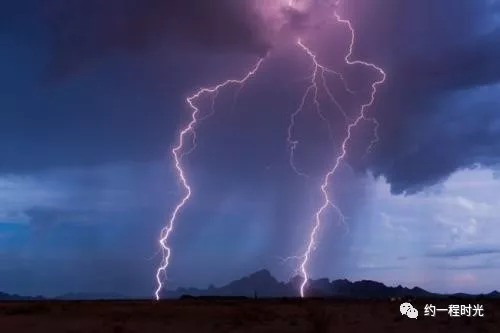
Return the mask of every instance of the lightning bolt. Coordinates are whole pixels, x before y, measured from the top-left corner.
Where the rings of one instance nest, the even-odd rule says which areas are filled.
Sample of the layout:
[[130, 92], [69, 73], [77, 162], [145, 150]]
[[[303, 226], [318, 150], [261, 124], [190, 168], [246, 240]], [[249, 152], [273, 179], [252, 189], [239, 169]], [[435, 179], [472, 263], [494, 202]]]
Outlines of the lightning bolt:
[[294, 172], [299, 175], [304, 177], [308, 177], [308, 175], [299, 170], [295, 163], [295, 151], [300, 141], [294, 139], [293, 134], [293, 129], [294, 131], [296, 117], [301, 113], [303, 109], [308, 95], [309, 95], [312, 86], [309, 86], [303, 96], [301, 102], [295, 112], [291, 116], [289, 126], [287, 132], [288, 133], [287, 140], [290, 151], [289, 160], [290, 165]]
[[[349, 121], [347, 126], [346, 133], [340, 147], [340, 153], [337, 157], [333, 166], [324, 177], [323, 182], [320, 187], [323, 198], [323, 203], [314, 216], [314, 224], [310, 234], [307, 247], [302, 257], [302, 261], [300, 265], [300, 269], [303, 279], [300, 289], [300, 296], [304, 298], [306, 288], [309, 278], [307, 267], [312, 253], [317, 248], [316, 239], [322, 223], [322, 216], [326, 210], [330, 207], [334, 208], [340, 217], [341, 221], [345, 222], [345, 218], [341, 211], [332, 201], [329, 194], [328, 189], [331, 177], [335, 175], [346, 156], [348, 151], [348, 144], [352, 137], [352, 131], [363, 120], [374, 123], [374, 138], [367, 149], [370, 150], [372, 146], [378, 142], [378, 131], [379, 123], [373, 118], [366, 115], [367, 110], [373, 105], [377, 91], [377, 87], [385, 82], [386, 78], [386, 74], [383, 69], [374, 64], [359, 60], [351, 60], [356, 37], [355, 31], [350, 21], [343, 18], [335, 11], [334, 15], [337, 22], [344, 25], [348, 28], [351, 36], [347, 54], [344, 58], [346, 65], [361, 65], [376, 71], [380, 74], [380, 78], [371, 84], [372, 88], [369, 100], [361, 106], [358, 116], [354, 119]], [[325, 67], [317, 63], [316, 55], [308, 48], [299, 39], [297, 43], [310, 57], [314, 63], [315, 67], [313, 74], [314, 82], [319, 68], [323, 77], [325, 72], [331, 72]], [[324, 87], [331, 98], [333, 95], [327, 87], [325, 79], [323, 81]], [[317, 84], [312, 88], [317, 90]], [[336, 2], [337, 7], [340, 2]], [[344, 116], [347, 117], [344, 111]]]
[[[161, 231], [159, 241], [160, 247], [163, 257], [156, 274], [157, 287], [155, 291], [155, 296], [156, 300], [160, 300], [160, 293], [164, 286], [162, 276], [166, 274], [170, 261], [172, 249], [166, 244], [174, 229], [175, 223], [181, 210], [189, 200], [192, 193], [192, 189], [187, 179], [185, 171], [182, 165], [182, 158], [194, 150], [196, 146], [196, 133], [195, 129], [199, 122], [207, 117], [198, 119], [200, 108], [196, 105], [196, 101], [203, 95], [207, 94], [212, 95], [212, 104], [211, 113], [206, 117], [214, 113], [214, 108], [215, 99], [221, 89], [231, 85], [237, 85], [242, 86], [257, 73], [260, 68], [264, 58], [259, 58], [253, 68], [240, 79], [230, 79], [211, 87], [205, 87], [201, 88], [192, 95], [186, 98], [186, 102], [191, 112], [191, 121], [179, 132], [178, 139], [178, 144], [171, 151], [175, 164], [175, 166], [179, 180], [185, 192], [184, 195], [175, 207], [171, 214], [167, 224]], [[192, 135], [192, 148], [184, 153], [185, 136]]]
[[297, 117], [303, 110], [309, 96], [312, 95], [312, 100], [317, 113], [322, 120], [327, 124], [330, 137], [333, 141], [333, 130], [331, 124], [322, 111], [320, 103], [318, 99], [319, 91], [318, 80], [320, 80], [321, 85], [332, 102], [339, 109], [346, 120], [348, 119], [347, 114], [330, 89], [327, 83], [326, 74], [336, 75], [342, 82], [346, 91], [351, 94], [355, 93], [348, 88], [347, 84], [342, 74], [320, 64], [310, 49], [305, 46], [299, 37], [297, 44], [310, 57], [313, 62], [313, 68], [312, 73], [310, 76], [310, 82], [302, 96], [301, 101], [297, 109], [291, 115], [287, 133], [287, 141], [290, 152], [289, 161], [291, 167], [295, 173], [301, 176], [308, 177], [308, 175], [299, 170], [295, 162], [295, 152], [300, 142], [294, 138], [293, 134]]
[[[378, 141], [378, 130], [379, 124], [375, 118], [367, 116], [367, 111], [374, 103], [378, 86], [384, 83], [386, 79], [386, 74], [383, 69], [374, 64], [359, 60], [351, 60], [356, 37], [355, 31], [350, 20], [342, 18], [335, 10], [334, 15], [336, 22], [346, 26], [350, 34], [350, 42], [344, 61], [347, 66], [360, 65], [378, 72], [380, 78], [372, 83], [370, 97], [366, 103], [362, 104], [356, 117], [351, 119], [328, 86], [327, 75], [334, 75], [343, 83], [345, 91], [351, 94], [355, 94], [348, 86], [342, 74], [319, 63], [316, 54], [304, 44], [300, 38], [297, 41], [297, 46], [311, 59], [313, 66], [309, 84], [305, 90], [297, 108], [291, 115], [287, 133], [287, 141], [290, 152], [289, 162], [291, 167], [298, 175], [308, 177], [295, 164], [295, 153], [299, 143], [294, 137], [294, 130], [297, 117], [304, 109], [310, 97], [318, 116], [327, 124], [331, 138], [333, 138], [331, 123], [324, 114], [319, 101], [319, 90], [323, 90], [330, 100], [343, 115], [346, 126], [346, 133], [340, 146], [339, 153], [332, 168], [324, 176], [320, 188], [323, 198], [323, 202], [314, 215], [314, 224], [309, 236], [305, 252], [299, 256], [290, 257], [284, 260], [300, 260], [301, 263], [296, 270], [301, 272], [303, 280], [300, 287], [300, 296], [305, 297], [305, 289], [309, 280], [308, 265], [312, 254], [317, 246], [316, 238], [322, 223], [322, 216], [328, 208], [334, 209], [338, 215], [340, 221], [345, 225], [345, 217], [340, 209], [331, 198], [328, 190], [331, 178], [335, 175], [348, 153], [348, 145], [352, 137], [352, 132], [362, 120], [370, 122], [374, 125], [374, 136], [367, 149], [367, 154]], [[163, 278], [169, 266], [171, 255], [171, 249], [167, 243], [172, 233], [179, 214], [191, 197], [192, 189], [187, 179], [182, 163], [182, 159], [196, 148], [197, 137], [195, 129], [201, 121], [215, 113], [215, 101], [221, 89], [231, 85], [238, 85], [241, 89], [247, 81], [259, 71], [264, 58], [260, 58], [253, 68], [240, 79], [231, 79], [211, 87], [203, 87], [190, 96], [186, 98], [186, 103], [191, 111], [191, 121], [179, 132], [177, 145], [171, 150], [179, 180], [185, 193], [173, 210], [167, 223], [161, 231], [159, 240], [160, 250], [163, 256], [156, 273], [157, 287], [155, 291], [156, 300], [160, 300], [160, 293], [164, 286]], [[205, 94], [210, 95], [212, 99], [211, 113], [199, 118], [200, 109], [197, 105], [197, 100]], [[185, 151], [186, 136], [191, 136], [191, 147]], [[296, 0], [289, 0], [289, 6], [293, 6]], [[336, 1], [336, 6], [338, 9], [340, 1]]]

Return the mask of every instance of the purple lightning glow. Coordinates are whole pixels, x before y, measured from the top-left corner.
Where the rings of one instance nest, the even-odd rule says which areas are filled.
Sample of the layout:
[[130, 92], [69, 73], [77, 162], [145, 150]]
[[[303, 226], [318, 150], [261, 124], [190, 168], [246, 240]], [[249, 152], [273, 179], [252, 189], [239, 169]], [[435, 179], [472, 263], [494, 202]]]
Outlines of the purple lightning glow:
[[[374, 103], [378, 86], [385, 82], [386, 74], [383, 69], [371, 63], [351, 59], [356, 38], [356, 34], [350, 20], [342, 18], [335, 10], [334, 15], [336, 22], [346, 26], [350, 34], [350, 42], [344, 60], [346, 65], [360, 65], [378, 72], [381, 78], [372, 83], [370, 97], [368, 101], [360, 106], [359, 113], [354, 118], [349, 116], [336, 98], [334, 92], [328, 87], [327, 76], [332, 75], [340, 79], [343, 85], [345, 92], [354, 95], [354, 91], [350, 90], [342, 74], [319, 63], [316, 54], [303, 43], [302, 39], [298, 39], [296, 45], [312, 60], [313, 68], [310, 77], [310, 82], [304, 92], [297, 108], [291, 115], [287, 133], [287, 141], [290, 151], [289, 162], [292, 169], [300, 176], [309, 177], [299, 169], [295, 162], [295, 154], [299, 141], [293, 137], [297, 117], [304, 109], [310, 98], [317, 113], [328, 127], [330, 136], [333, 142], [333, 130], [330, 122], [323, 112], [319, 99], [319, 91], [323, 91], [333, 105], [341, 112], [345, 122], [346, 134], [341, 143], [338, 155], [333, 166], [324, 176], [320, 188], [324, 202], [314, 214], [314, 224], [309, 236], [306, 250], [302, 255], [286, 258], [285, 260], [301, 260], [301, 264], [297, 267], [297, 271], [301, 273], [303, 280], [300, 286], [300, 296], [305, 297], [305, 289], [309, 280], [308, 265], [312, 254], [317, 246], [316, 238], [322, 223], [323, 213], [329, 208], [333, 208], [339, 217], [339, 221], [346, 227], [344, 215], [338, 206], [333, 202], [328, 189], [331, 179], [336, 173], [348, 153], [348, 145], [352, 137], [352, 131], [362, 120], [371, 122], [374, 126], [374, 138], [368, 147], [367, 152], [378, 142], [378, 131], [379, 124], [374, 118], [366, 116], [367, 111]], [[215, 101], [221, 89], [231, 85], [238, 85], [240, 90], [247, 81], [259, 71], [264, 58], [260, 58], [255, 65], [243, 78], [227, 80], [215, 86], [202, 88], [186, 99], [186, 103], [191, 111], [191, 120], [179, 133], [177, 145], [171, 151], [180, 183], [186, 192], [172, 212], [167, 224], [161, 231], [159, 242], [161, 252], [163, 256], [156, 273], [157, 287], [155, 291], [155, 296], [158, 301], [164, 285], [163, 279], [169, 266], [171, 254], [171, 248], [166, 244], [173, 231], [176, 221], [181, 210], [189, 201], [192, 191], [181, 162], [183, 157], [192, 152], [196, 147], [197, 140], [195, 128], [204, 119], [211, 116], [215, 111]], [[195, 102], [204, 94], [211, 95], [211, 110], [207, 115], [199, 117], [200, 109]], [[190, 134], [192, 142], [190, 149], [185, 150], [185, 138]], [[295, 9], [299, 8], [295, 0], [288, 0], [288, 6]], [[334, 4], [338, 9], [340, 0]]]
[[[377, 91], [377, 87], [386, 81], [386, 74], [383, 69], [373, 64], [358, 60], [350, 60], [352, 54], [355, 41], [355, 31], [350, 21], [346, 19], [341, 18], [339, 14], [335, 11], [334, 15], [338, 23], [346, 25], [351, 35], [348, 51], [344, 58], [346, 65], [361, 65], [376, 70], [382, 77], [373, 83], [369, 101], [361, 106], [359, 114], [355, 119], [348, 123], [346, 133], [341, 145], [340, 153], [337, 157], [333, 166], [325, 176], [323, 182], [320, 187], [324, 201], [322, 205], [315, 214], [315, 219], [313, 228], [309, 236], [308, 244], [304, 253], [301, 257], [302, 261], [300, 265], [300, 269], [303, 279], [300, 289], [300, 296], [305, 297], [305, 288], [308, 282], [309, 278], [307, 267], [309, 261], [312, 253], [317, 246], [316, 239], [322, 220], [322, 215], [328, 207], [333, 207], [337, 212], [343, 221], [344, 217], [339, 208], [331, 201], [328, 189], [330, 178], [335, 175], [339, 167], [347, 155], [348, 148], [348, 144], [352, 137], [352, 130], [363, 120], [372, 122], [374, 125], [374, 140], [370, 143], [369, 150], [378, 140], [377, 130], [379, 125], [375, 118], [367, 117], [366, 113], [367, 109], [373, 105]], [[316, 77], [317, 69], [321, 68], [324, 74], [323, 66], [317, 64], [316, 55], [312, 52], [299, 39], [298, 44], [311, 58], [315, 65], [313, 77]], [[326, 88], [326, 92], [330, 91]], [[324, 85], [326, 86], [325, 80]]]
[[[162, 254], [162, 260], [157, 270], [156, 275], [157, 287], [155, 291], [155, 296], [156, 300], [160, 300], [160, 293], [164, 286], [162, 277], [166, 272], [169, 265], [171, 254], [171, 249], [167, 244], [168, 239], [174, 229], [175, 222], [181, 209], [184, 207], [191, 197], [192, 189], [187, 180], [185, 172], [181, 163], [182, 157], [192, 152], [196, 145], [196, 133], [195, 128], [200, 120], [207, 118], [197, 119], [201, 109], [196, 105], [196, 100], [205, 94], [212, 94], [212, 114], [214, 110], [215, 99], [220, 90], [227, 86], [236, 84], [241, 86], [245, 84], [248, 80], [256, 74], [265, 58], [260, 58], [252, 69], [241, 79], [230, 79], [212, 87], [207, 87], [199, 89], [196, 93], [186, 98], [186, 102], [191, 110], [191, 121], [179, 132], [178, 143], [171, 151], [175, 162], [175, 166], [181, 184], [186, 192], [179, 203], [175, 207], [166, 226], [161, 230], [159, 242]], [[192, 134], [192, 143], [193, 145], [189, 151], [183, 153], [185, 138], [188, 134]]]

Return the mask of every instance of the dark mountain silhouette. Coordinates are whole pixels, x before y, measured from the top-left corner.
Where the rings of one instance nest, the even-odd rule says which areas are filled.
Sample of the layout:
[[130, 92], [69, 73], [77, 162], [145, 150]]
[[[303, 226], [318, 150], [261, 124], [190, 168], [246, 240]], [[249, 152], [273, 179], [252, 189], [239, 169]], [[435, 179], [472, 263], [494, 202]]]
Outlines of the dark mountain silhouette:
[[167, 291], [164, 296], [176, 298], [183, 295], [200, 296], [222, 296], [229, 297], [234, 296], [255, 297], [255, 296], [268, 298], [271, 297], [290, 297], [295, 296], [294, 288], [290, 288], [290, 285], [278, 281], [266, 270], [260, 270], [246, 277], [233, 281], [226, 285], [218, 288], [211, 286], [207, 289], [187, 288], [180, 288], [175, 291]]
[[[363, 299], [376, 299], [403, 298], [407, 297], [414, 298], [437, 297], [496, 297], [500, 298], [500, 293], [497, 291], [483, 295], [473, 295], [463, 294], [445, 295], [433, 293], [418, 287], [410, 288], [400, 286], [394, 287], [387, 286], [379, 282], [367, 280], [352, 282], [345, 279], [340, 279], [331, 281], [325, 278], [324, 279], [312, 280], [309, 281], [306, 288], [306, 293], [309, 297]], [[219, 287], [210, 286], [208, 289], [187, 288], [178, 288], [177, 290], [167, 291], [163, 294], [163, 297], [170, 298], [208, 297], [212, 298], [217, 297], [245, 297], [250, 298], [257, 297], [261, 298], [282, 297], [299, 297], [298, 291], [302, 281], [302, 277], [296, 276], [287, 282], [281, 282], [275, 279], [268, 270], [260, 270], [246, 277], [233, 281], [226, 285]]]
[[[299, 297], [298, 291], [302, 281], [301, 277], [297, 276], [285, 283], [275, 279], [268, 270], [260, 270], [246, 277], [236, 280], [218, 288], [211, 286], [207, 289], [185, 288], [180, 288], [174, 291], [166, 291], [163, 296], [169, 298], [176, 298], [187, 295], [196, 297], [219, 296], [232, 297], [236, 296], [270, 298], [271, 297]], [[381, 283], [367, 280], [352, 282], [345, 279], [331, 281], [325, 278], [324, 279], [310, 280], [307, 285], [306, 290], [307, 295], [311, 297], [320, 297], [365, 298], [415, 297], [431, 297], [437, 295], [417, 287], [411, 289], [400, 286], [396, 287], [389, 287]]]
[[[197, 297], [215, 299], [220, 298], [224, 299], [259, 298], [290, 298], [299, 296], [299, 290], [303, 279], [297, 275], [287, 282], [281, 282], [274, 278], [268, 270], [261, 270], [220, 287], [215, 287], [211, 284], [207, 289], [187, 288], [178, 288], [177, 290], [165, 291], [161, 297], [166, 298], [182, 298], [186, 299]], [[306, 293], [309, 297], [332, 298], [365, 299], [411, 298], [442, 297], [464, 298], [475, 297], [500, 298], [500, 292], [496, 291], [486, 294], [476, 295], [460, 293], [446, 295], [433, 293], [418, 287], [410, 288], [399, 286], [391, 287], [379, 282], [367, 280], [352, 282], [345, 279], [331, 280], [324, 278], [309, 281], [306, 288]], [[55, 298], [59, 300], [112, 300], [133, 298], [115, 293], [68, 293]], [[0, 301], [7, 300], [19, 301], [26, 300], [44, 300], [42, 296], [28, 297], [8, 294], [0, 292]], [[149, 297], [139, 297], [145, 299]]]
[[39, 296], [32, 297], [30, 296], [23, 296], [15, 294], [9, 294], [0, 292], [0, 301], [14, 301], [37, 300], [48, 300], [52, 299], [59, 300], [112, 300], [125, 299], [130, 298], [119, 294], [111, 293], [69, 293], [58, 296], [54, 298], [50, 298]]
[[1, 292], [0, 293], [0, 301], [13, 301], [32, 300], [42, 300], [45, 299], [41, 296], [31, 297], [26, 296], [22, 296], [15, 294], [9, 294]]
[[56, 299], [63, 300], [104, 300], [121, 299], [125, 299], [129, 297], [114, 293], [67, 293], [56, 297]]
[[477, 294], [458, 293], [448, 295], [449, 297], [458, 298], [475, 298], [479, 297], [492, 298], [500, 298], [500, 293], [496, 290], [492, 292], [487, 294], [481, 294], [475, 295]]

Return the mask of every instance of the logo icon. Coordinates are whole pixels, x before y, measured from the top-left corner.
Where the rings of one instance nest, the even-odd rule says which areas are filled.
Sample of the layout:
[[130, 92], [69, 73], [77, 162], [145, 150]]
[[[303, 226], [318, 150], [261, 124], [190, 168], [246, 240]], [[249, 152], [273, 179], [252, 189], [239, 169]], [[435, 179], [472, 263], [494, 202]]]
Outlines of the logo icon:
[[400, 311], [403, 316], [407, 315], [406, 316], [411, 319], [416, 319], [418, 316], [418, 310], [411, 305], [411, 304], [407, 302], [400, 304]]

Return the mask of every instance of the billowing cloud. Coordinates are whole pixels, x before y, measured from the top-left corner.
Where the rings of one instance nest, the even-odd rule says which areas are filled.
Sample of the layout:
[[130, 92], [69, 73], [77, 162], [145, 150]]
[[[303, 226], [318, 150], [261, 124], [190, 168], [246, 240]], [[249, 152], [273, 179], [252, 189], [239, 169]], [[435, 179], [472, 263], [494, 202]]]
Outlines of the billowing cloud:
[[370, 8], [374, 11], [363, 14], [364, 22], [358, 21], [359, 35], [358, 53], [381, 64], [388, 73], [388, 80], [372, 112], [381, 122], [380, 134], [381, 142], [369, 166], [378, 175], [384, 175], [395, 193], [413, 193], [441, 181], [458, 169], [472, 167], [475, 163], [490, 167], [500, 163], [500, 119], [498, 111], [500, 107], [499, 91], [500, 71], [499, 55], [500, 23], [497, 18], [499, 13], [498, 5], [490, 1], [421, 1], [417, 2], [385, 0], [370, 5], [367, 0], [352, 1], [357, 4], [356, 9]]
[[[46, 45], [49, 71], [56, 76], [74, 73], [87, 66], [108, 65], [98, 62], [108, 56], [122, 66], [77, 78], [67, 86], [50, 91], [29, 87], [38, 68], [25, 68], [28, 50], [22, 49], [23, 55], [14, 54], [4, 62], [7, 71], [13, 62], [24, 65], [11, 76], [23, 82], [25, 88], [5, 80], [7, 123], [23, 124], [26, 133], [21, 136], [7, 125], [1, 130], [2, 142], [15, 142], [17, 150], [5, 149], [7, 162], [0, 169], [11, 171], [71, 161], [75, 164], [154, 159], [164, 152], [164, 144], [171, 141], [183, 108], [182, 95], [199, 85], [220, 80], [230, 68], [231, 75], [236, 75], [247, 62], [228, 61], [210, 62], [206, 53], [229, 53], [233, 51], [260, 56], [281, 36], [272, 35], [274, 20], [282, 19], [281, 24], [290, 26], [289, 34], [307, 31], [307, 36], [320, 39], [326, 54], [344, 55], [346, 39], [344, 26], [332, 24], [324, 31], [314, 24], [326, 23], [333, 10], [327, 1], [300, 1], [297, 9], [283, 10], [283, 0], [275, 3], [252, 1], [151, 0], [145, 1], [47, 1], [40, 11], [29, 10], [24, 15], [21, 6], [9, 5], [4, 12], [13, 14], [3, 25], [27, 25], [29, 15], [36, 22], [43, 22], [44, 40], [39, 33], [30, 37]], [[345, 2], [342, 14], [352, 18], [357, 34], [353, 57], [372, 61], [384, 67], [388, 74], [387, 84], [382, 88], [372, 112], [380, 121], [380, 143], [369, 160], [356, 161], [358, 154], [351, 154], [351, 164], [371, 170], [387, 179], [395, 193], [412, 193], [444, 179], [455, 171], [479, 163], [491, 167], [499, 163], [498, 83], [500, 78], [498, 5], [490, 1], [383, 1], [352, 0]], [[125, 61], [117, 55], [132, 54], [167, 48], [155, 57], [139, 57]], [[52, 132], [43, 129], [64, 122], [66, 130], [51, 139]], [[46, 144], [52, 149], [28, 151], [39, 142], [37, 137], [48, 138]], [[295, 80], [301, 73], [279, 73], [288, 77], [282, 82]], [[278, 89], [260, 81], [260, 92]], [[272, 107], [280, 103], [267, 95], [265, 106]], [[122, 122], [111, 138], [108, 130], [117, 122]], [[191, 49], [189, 58], [178, 52], [187, 47]], [[36, 162], [27, 162], [26, 157], [34, 154]], [[261, 122], [270, 120], [254, 112]], [[16, 53], [17, 47], [7, 44], [9, 50]], [[118, 71], [126, 71], [126, 77], [115, 75]], [[288, 114], [289, 110], [281, 105], [280, 112]], [[104, 86], [97, 92], [94, 88], [98, 83]], [[349, 80], [354, 83], [360, 79], [353, 76]], [[64, 101], [64, 95], [73, 102]]]
[[390, 186], [382, 177], [376, 180], [372, 179], [370, 201], [364, 210], [365, 218], [362, 227], [369, 232], [357, 234], [351, 251], [357, 270], [352, 268], [348, 274], [356, 278], [371, 278], [384, 281], [390, 284], [402, 284], [406, 285], [410, 282], [430, 290], [452, 292], [489, 292], [495, 288], [495, 278], [458, 284], [456, 280], [463, 274], [471, 274], [479, 276], [498, 276], [500, 246], [496, 238], [500, 227], [499, 223], [500, 200], [496, 194], [500, 192], [500, 181], [494, 179], [491, 170], [483, 169], [458, 171], [441, 184], [433, 186], [413, 195], [391, 195]]

